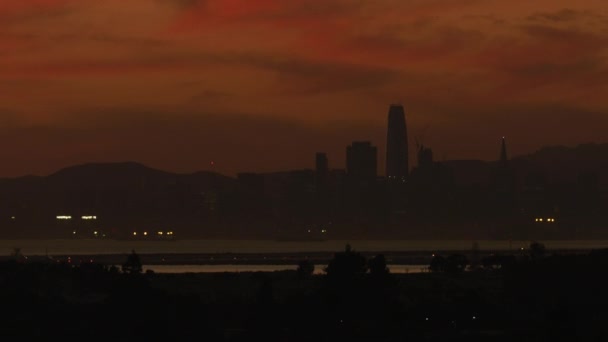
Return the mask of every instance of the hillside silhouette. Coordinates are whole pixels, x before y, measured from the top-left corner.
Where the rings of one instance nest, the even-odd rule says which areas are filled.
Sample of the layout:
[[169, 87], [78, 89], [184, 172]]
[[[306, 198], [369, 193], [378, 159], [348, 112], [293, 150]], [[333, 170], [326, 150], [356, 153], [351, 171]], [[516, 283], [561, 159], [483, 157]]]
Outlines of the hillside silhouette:
[[[0, 207], [16, 218], [11, 222], [26, 230], [29, 225], [46, 222], [59, 215], [69, 215], [75, 218], [87, 215], [103, 219], [103, 225], [118, 228], [131, 224], [137, 220], [140, 223], [161, 223], [163, 216], [179, 217], [186, 218], [197, 214], [197, 207], [217, 193], [227, 193], [236, 184], [234, 179], [214, 172], [204, 171], [187, 174], [172, 173], [151, 168], [139, 163], [129, 162], [121, 163], [91, 163], [67, 167], [47, 176], [29, 176], [10, 179], [1, 179], [0, 184]], [[28, 232], [21, 230], [25, 235], [42, 236], [54, 236], [56, 232], [40, 230]]]
[[521, 174], [533, 174], [542, 175], [547, 182], [576, 182], [582, 177], [594, 177], [597, 181], [597, 185], [603, 188], [608, 187], [608, 143], [601, 144], [591, 143], [577, 145], [573, 147], [559, 146], [551, 146], [545, 147], [531, 154], [516, 157], [512, 159], [513, 167]]
[[[591, 227], [603, 225], [600, 215], [608, 206], [608, 144], [587, 143], [572, 147], [549, 146], [530, 154], [511, 158], [508, 162], [508, 176], [496, 174], [500, 167], [498, 161], [466, 160], [448, 160], [414, 168], [408, 184], [397, 193], [380, 178], [372, 187], [362, 188], [354, 185], [334, 172], [324, 185], [318, 184], [314, 171], [308, 169], [266, 173], [242, 173], [232, 177], [209, 171], [176, 173], [155, 169], [137, 162], [89, 163], [67, 167], [46, 176], [28, 176], [0, 179], [0, 235], [5, 237], [62, 238], [69, 236], [127, 238], [138, 230], [162, 231], [168, 229], [180, 230], [180, 238], [219, 236], [227, 238], [258, 237], [269, 238], [278, 230], [297, 238], [300, 231], [327, 230], [326, 223], [332, 221], [332, 231], [347, 237], [374, 233], [385, 237], [398, 232], [398, 227], [409, 226], [408, 234], [439, 234], [429, 227], [440, 227], [444, 237], [483, 232], [485, 223], [501, 220], [512, 226], [520, 226], [519, 222], [534, 220], [536, 215], [563, 215], [561, 234], [580, 225]], [[96, 219], [85, 223], [79, 218], [93, 215]], [[70, 216], [70, 220], [58, 220], [58, 216]], [[287, 227], [297, 227], [292, 231], [283, 231]], [[376, 227], [387, 226], [386, 232]], [[522, 226], [521, 232], [532, 231]]]

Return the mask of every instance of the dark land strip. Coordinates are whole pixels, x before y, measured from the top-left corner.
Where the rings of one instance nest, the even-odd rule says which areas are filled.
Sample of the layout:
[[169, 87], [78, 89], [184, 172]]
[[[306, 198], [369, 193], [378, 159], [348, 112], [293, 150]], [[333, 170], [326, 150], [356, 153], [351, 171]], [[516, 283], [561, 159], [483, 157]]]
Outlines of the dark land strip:
[[[230, 264], [239, 265], [294, 265], [303, 260], [308, 260], [314, 264], [327, 264], [334, 256], [336, 252], [284, 252], [262, 253], [235, 253], [231, 252], [221, 253], [138, 253], [143, 264], [148, 265], [225, 265]], [[523, 255], [528, 252], [524, 250], [496, 250], [492, 251], [484, 250], [476, 252], [469, 250], [438, 250], [436, 251], [362, 251], [361, 254], [368, 258], [382, 253], [385, 257], [388, 264], [399, 265], [418, 265], [429, 264], [434, 255], [446, 255], [461, 254], [466, 256], [470, 259], [475, 258], [480, 259], [492, 255]], [[115, 265], [123, 263], [130, 251], [125, 253], [115, 254], [76, 254], [54, 255], [25, 255], [31, 261], [70, 262], [76, 264], [90, 262], [106, 265]], [[585, 249], [561, 249], [557, 250], [547, 250], [547, 254], [569, 255], [574, 254], [587, 254], [591, 250]], [[12, 256], [1, 256], [0, 261], [7, 260]]]

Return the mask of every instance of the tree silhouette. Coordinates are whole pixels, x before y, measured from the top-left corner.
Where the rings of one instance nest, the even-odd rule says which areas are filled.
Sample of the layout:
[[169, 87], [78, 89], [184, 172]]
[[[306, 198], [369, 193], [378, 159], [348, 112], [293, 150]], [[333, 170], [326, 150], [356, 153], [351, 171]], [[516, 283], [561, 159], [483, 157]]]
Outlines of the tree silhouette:
[[385, 256], [382, 254], [378, 254], [369, 260], [369, 267], [370, 275], [373, 277], [381, 277], [387, 275], [389, 272], [387, 265]]
[[446, 258], [440, 255], [435, 255], [430, 263], [429, 268], [432, 272], [441, 272], [453, 274], [457, 274], [463, 272], [466, 268], [469, 263], [468, 259], [465, 255], [461, 254], [452, 254]]
[[447, 262], [446, 258], [438, 254], [436, 256], [435, 254], [431, 260], [429, 267], [429, 270], [433, 272], [443, 272], [446, 270], [447, 266], [446, 267]]
[[11, 253], [10, 256], [11, 260], [14, 260], [20, 263], [21, 263], [25, 262], [27, 258], [25, 257], [21, 251], [21, 248], [17, 247], [15, 247]]
[[461, 254], [453, 254], [448, 257], [448, 268], [446, 271], [449, 273], [455, 274], [463, 272], [466, 268], [469, 263], [468, 259], [465, 255]]
[[532, 241], [529, 247], [529, 254], [530, 258], [534, 260], [542, 258], [545, 254], [545, 249], [546, 251], [545, 245], [541, 243], [536, 241]]
[[350, 336], [348, 333], [354, 331], [355, 326], [361, 326], [361, 312], [366, 310], [370, 307], [366, 304], [370, 303], [369, 288], [367, 285], [367, 260], [361, 253], [353, 251], [348, 243], [343, 251], [335, 253], [324, 270], [326, 274], [323, 278], [323, 284], [321, 290], [324, 306], [325, 321], [329, 322], [333, 322], [338, 325], [329, 325], [329, 336], [336, 333], [333, 338], [330, 337], [329, 340], [348, 340]]
[[299, 277], [301, 278], [305, 278], [311, 276], [314, 272], [315, 266], [310, 260], [306, 259], [303, 260], [302, 260], [298, 263], [297, 272]]
[[344, 252], [335, 253], [333, 258], [325, 269], [328, 279], [352, 280], [356, 278], [359, 278], [367, 272], [367, 259], [361, 254], [352, 250], [350, 245], [347, 244]]
[[133, 249], [131, 253], [127, 258], [127, 259], [122, 265], [122, 271], [123, 273], [134, 274], [138, 274], [142, 273], [142, 269], [143, 270], [141, 261], [139, 257]]
[[[396, 286], [397, 285], [396, 278], [391, 274], [386, 262], [386, 257], [382, 254], [378, 254], [369, 260], [369, 272], [368, 291], [372, 301], [381, 306], [385, 306], [390, 302], [394, 302], [398, 290]], [[384, 308], [378, 307], [378, 314]]]

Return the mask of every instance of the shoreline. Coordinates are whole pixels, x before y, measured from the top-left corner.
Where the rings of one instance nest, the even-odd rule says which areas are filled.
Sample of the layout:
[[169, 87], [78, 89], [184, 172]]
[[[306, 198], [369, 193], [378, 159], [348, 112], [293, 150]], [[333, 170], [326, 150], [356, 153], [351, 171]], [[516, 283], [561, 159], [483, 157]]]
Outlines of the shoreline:
[[[144, 265], [297, 265], [300, 261], [308, 260], [315, 264], [327, 264], [338, 250], [330, 252], [322, 252], [235, 253], [230, 252], [218, 253], [140, 253], [136, 251]], [[490, 255], [497, 254], [522, 256], [528, 253], [523, 249], [513, 250], [480, 250], [476, 252], [470, 249], [466, 250], [452, 250], [397, 251], [357, 251], [368, 259], [379, 254], [384, 254], [388, 264], [399, 265], [418, 265], [429, 264], [435, 254], [447, 256], [453, 254], [462, 254], [468, 257], [480, 259]], [[66, 262], [75, 264], [86, 263], [97, 263], [105, 265], [121, 265], [131, 252], [119, 253], [98, 254], [90, 253], [50, 254], [23, 254], [29, 262]], [[547, 249], [545, 254], [588, 254], [592, 249], [580, 249]], [[0, 257], [0, 261], [14, 259], [9, 255]]]

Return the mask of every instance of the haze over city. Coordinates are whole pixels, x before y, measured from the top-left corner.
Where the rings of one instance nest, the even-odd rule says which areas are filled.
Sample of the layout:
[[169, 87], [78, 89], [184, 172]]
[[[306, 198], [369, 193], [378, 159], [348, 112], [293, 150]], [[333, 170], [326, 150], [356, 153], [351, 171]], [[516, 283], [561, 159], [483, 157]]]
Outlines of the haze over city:
[[435, 159], [498, 159], [500, 137], [507, 136], [510, 156], [531, 153], [545, 145], [575, 145], [588, 142], [604, 142], [608, 119], [606, 48], [608, 21], [605, 1], [542, 0], [538, 1], [365, 1], [355, 0], [317, 1], [239, 0], [213, 1], [179, 0], [136, 0], [122, 1], [33, 0], [27, 1], [0, 1], [0, 142], [1, 176], [46, 175], [64, 167], [87, 162], [135, 161], [170, 172], [190, 172], [209, 169], [232, 176], [243, 171], [259, 172], [311, 168], [315, 151], [326, 151], [331, 167], [345, 167], [345, 146], [356, 140], [368, 140], [378, 147], [378, 172], [384, 175], [387, 109], [390, 103], [403, 104], [408, 124], [410, 155], [414, 155], [415, 139], [433, 148]]
[[608, 138], [608, 0], [0, 0], [0, 302], [6, 317], [0, 321], [0, 334], [8, 339], [107, 341], [391, 341], [608, 341]]

